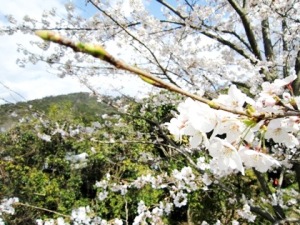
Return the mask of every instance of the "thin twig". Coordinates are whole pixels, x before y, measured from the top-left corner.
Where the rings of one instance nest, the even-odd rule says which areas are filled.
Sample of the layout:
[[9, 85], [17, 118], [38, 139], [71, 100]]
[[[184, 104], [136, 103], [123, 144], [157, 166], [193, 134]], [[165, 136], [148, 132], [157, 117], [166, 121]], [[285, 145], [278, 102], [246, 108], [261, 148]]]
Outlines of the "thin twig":
[[42, 211], [50, 212], [51, 213], [67, 218], [71, 218], [71, 216], [66, 215], [55, 211], [40, 207], [27, 204], [26, 202], [26, 204], [18, 202], [13, 204], [16, 206], [22, 206], [35, 209]]

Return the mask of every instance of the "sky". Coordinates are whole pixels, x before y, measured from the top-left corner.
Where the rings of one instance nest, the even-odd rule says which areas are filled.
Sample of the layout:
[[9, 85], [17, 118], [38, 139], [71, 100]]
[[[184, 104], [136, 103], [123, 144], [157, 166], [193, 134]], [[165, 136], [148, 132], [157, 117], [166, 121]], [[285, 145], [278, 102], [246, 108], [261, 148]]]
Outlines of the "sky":
[[[75, 78], [70, 77], [60, 78], [49, 71], [47, 65], [40, 63], [33, 65], [28, 64], [24, 69], [16, 65], [16, 59], [23, 57], [22, 53], [17, 53], [17, 44], [21, 44], [25, 46], [30, 46], [29, 42], [38, 38], [31, 35], [26, 35], [19, 33], [12, 35], [0, 35], [0, 104], [9, 103], [14, 103], [20, 101], [24, 101], [42, 98], [48, 96], [52, 96], [77, 92], [85, 92], [90, 91]], [[64, 14], [64, 4], [70, 2], [70, 0], [19, 0], [8, 1], [6, 0], [0, 0], [0, 5], [5, 7], [0, 7], [0, 27], [5, 24], [4, 15], [12, 14], [16, 19], [21, 20], [26, 14], [39, 18], [44, 9], [57, 8], [60, 14]], [[119, 92], [113, 91], [117, 89], [123, 93], [133, 96], [140, 95], [139, 90], [145, 89], [145, 84], [136, 77], [132, 76], [124, 78], [116, 79], [112, 77], [104, 78], [93, 78], [92, 82], [97, 82], [103, 84], [99, 94], [108, 94], [115, 95]], [[94, 13], [92, 6], [86, 6], [85, 0], [72, 0], [83, 14], [87, 16]], [[159, 13], [160, 9], [156, 7], [159, 6], [154, 4], [148, 7], [155, 13]]]

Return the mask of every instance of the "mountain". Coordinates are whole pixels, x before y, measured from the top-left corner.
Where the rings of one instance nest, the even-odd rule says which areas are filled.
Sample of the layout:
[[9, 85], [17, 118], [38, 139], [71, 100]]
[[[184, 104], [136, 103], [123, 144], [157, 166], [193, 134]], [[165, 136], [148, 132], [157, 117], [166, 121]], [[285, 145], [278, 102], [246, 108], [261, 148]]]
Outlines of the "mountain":
[[[92, 96], [88, 93], [80, 93], [75, 93], [64, 95], [46, 97], [41, 99], [34, 100], [26, 102], [21, 102], [13, 104], [8, 104], [0, 105], [0, 131], [4, 131], [8, 129], [17, 123], [23, 118], [25, 118], [35, 113], [45, 115], [54, 114], [60, 110], [64, 110], [71, 113], [74, 118], [85, 120], [89, 120], [94, 119], [98, 117], [103, 114], [108, 114], [116, 112], [113, 108], [104, 103], [96, 101], [98, 97]], [[107, 100], [114, 100], [107, 97], [103, 97]]]

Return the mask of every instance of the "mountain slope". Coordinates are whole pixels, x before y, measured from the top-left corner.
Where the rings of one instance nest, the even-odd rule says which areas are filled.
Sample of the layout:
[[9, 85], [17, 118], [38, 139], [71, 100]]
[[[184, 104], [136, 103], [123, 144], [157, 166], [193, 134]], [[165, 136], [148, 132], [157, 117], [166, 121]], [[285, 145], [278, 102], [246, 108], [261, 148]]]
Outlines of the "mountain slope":
[[0, 131], [4, 131], [8, 129], [14, 125], [19, 122], [20, 119], [28, 117], [34, 113], [45, 114], [47, 115], [56, 113], [56, 110], [63, 109], [71, 113], [74, 118], [85, 120], [89, 120], [97, 118], [100, 115], [107, 113], [111, 113], [115, 112], [114, 109], [103, 103], [97, 101], [97, 98], [94, 96], [90, 96], [89, 93], [73, 93], [73, 94], [54, 96], [46, 97], [42, 99], [39, 99], [26, 102], [21, 102], [14, 104], [8, 104], [0, 105]]

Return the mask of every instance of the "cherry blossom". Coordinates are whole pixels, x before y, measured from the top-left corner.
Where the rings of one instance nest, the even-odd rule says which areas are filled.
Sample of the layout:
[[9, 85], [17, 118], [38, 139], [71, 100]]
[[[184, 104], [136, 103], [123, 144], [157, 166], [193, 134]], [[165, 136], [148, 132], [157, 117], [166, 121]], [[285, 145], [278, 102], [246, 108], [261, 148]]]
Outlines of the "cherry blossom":
[[[243, 133], [245, 133], [247, 127], [246, 126], [239, 118], [233, 115], [228, 115], [227, 117], [225, 113], [225, 115], [219, 119], [218, 123], [213, 132], [212, 137], [214, 137], [217, 135], [226, 134], [226, 138], [229, 143], [238, 142], [240, 138], [244, 138], [246, 137], [243, 137]], [[250, 134], [250, 132], [248, 135], [249, 138]]]
[[85, 224], [89, 224], [91, 220], [89, 216], [88, 215], [91, 211], [89, 207], [81, 207], [77, 209], [72, 211], [72, 219], [80, 224], [81, 223]]
[[51, 136], [46, 134], [40, 133], [38, 133], [38, 137], [43, 140], [47, 142], [51, 142]]
[[174, 201], [174, 205], [179, 208], [186, 205], [187, 203], [187, 194], [182, 192], [181, 190], [180, 192], [178, 192], [175, 194], [173, 194]]
[[[274, 106], [276, 104], [276, 100], [275, 97], [282, 94], [284, 91], [284, 87], [292, 82], [292, 81], [296, 79], [296, 75], [291, 75], [283, 79], [276, 79], [273, 83], [267, 82], [263, 82], [261, 86], [262, 86], [262, 90], [259, 94], [260, 97], [258, 98], [256, 106], [259, 108], [266, 107]], [[268, 108], [271, 109], [273, 108]]]
[[229, 107], [239, 110], [243, 110], [244, 109], [243, 105], [244, 107], [245, 102], [252, 105], [254, 104], [254, 100], [250, 98], [245, 94], [240, 91], [235, 85], [231, 85], [228, 91], [228, 94], [223, 94], [219, 95], [217, 99], [214, 100], [214, 102], [220, 103]]
[[15, 210], [13, 206], [14, 203], [18, 203], [19, 202], [19, 198], [14, 197], [12, 198], [5, 198], [1, 200], [0, 209], [0, 215], [1, 217], [2, 213], [10, 214], [14, 214], [15, 212]]
[[190, 136], [190, 144], [192, 148], [195, 148], [204, 141], [205, 144], [207, 144], [207, 138], [205, 133], [210, 132], [214, 127], [214, 123], [216, 123], [216, 118], [213, 111], [206, 104], [200, 103], [188, 98], [184, 103], [182, 103], [178, 106], [178, 110], [180, 114], [175, 118], [171, 119], [170, 123], [166, 124], [171, 134], [173, 134], [176, 140], [181, 140], [182, 135], [186, 135]]
[[199, 102], [194, 101], [190, 99], [187, 99], [186, 103], [189, 103], [191, 107], [187, 109], [189, 109], [189, 121], [191, 125], [194, 129], [203, 133], [207, 133], [213, 130], [215, 127], [217, 123], [217, 116], [215, 111], [206, 104]]
[[281, 165], [277, 160], [273, 158], [269, 155], [250, 149], [246, 148], [247, 147], [242, 147], [238, 152], [246, 168], [254, 168], [260, 172], [264, 173], [265, 172], [266, 172], [272, 168], [281, 166]]
[[244, 174], [244, 168], [242, 164], [242, 161], [238, 152], [236, 148], [228, 142], [219, 138], [214, 138], [208, 149], [210, 154], [213, 158], [214, 166], [217, 166], [218, 169], [222, 171], [228, 171], [226, 170], [232, 171], [236, 170], [242, 172], [240, 173]]
[[295, 132], [299, 130], [299, 128], [297, 124], [292, 122], [291, 118], [279, 118], [270, 121], [267, 127], [267, 130], [265, 134], [265, 138], [267, 139], [271, 139], [271, 138], [276, 142], [281, 144], [285, 144], [286, 146], [290, 148], [294, 147], [299, 144], [299, 142], [297, 138], [293, 135], [293, 132]]
[[246, 219], [250, 222], [254, 222], [254, 221], [256, 217], [250, 210], [250, 206], [248, 204], [244, 204], [243, 208], [242, 210], [238, 210], [238, 214], [242, 216], [242, 217]]

